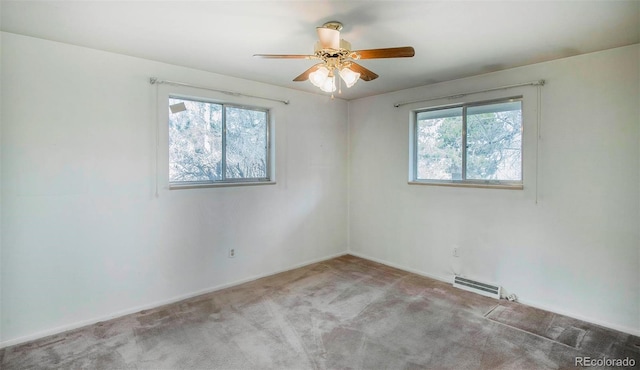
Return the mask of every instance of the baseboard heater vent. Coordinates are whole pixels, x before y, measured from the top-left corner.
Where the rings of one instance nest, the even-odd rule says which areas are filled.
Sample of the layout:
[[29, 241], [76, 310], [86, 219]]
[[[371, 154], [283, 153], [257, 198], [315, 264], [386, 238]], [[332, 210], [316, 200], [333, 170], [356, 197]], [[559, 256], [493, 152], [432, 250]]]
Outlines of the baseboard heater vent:
[[458, 276], [455, 276], [454, 279], [453, 286], [458, 288], [493, 298], [500, 299], [501, 295], [501, 287], [494, 285], [476, 281]]

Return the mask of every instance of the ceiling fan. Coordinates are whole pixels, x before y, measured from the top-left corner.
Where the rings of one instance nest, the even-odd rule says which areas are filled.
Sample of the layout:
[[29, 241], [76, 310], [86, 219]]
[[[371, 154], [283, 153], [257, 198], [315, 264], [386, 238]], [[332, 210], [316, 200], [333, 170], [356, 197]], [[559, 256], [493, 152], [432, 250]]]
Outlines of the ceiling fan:
[[323, 91], [333, 93], [336, 89], [335, 71], [337, 70], [340, 77], [347, 87], [352, 87], [359, 79], [370, 81], [378, 78], [377, 74], [358, 64], [354, 61], [365, 59], [414, 57], [415, 53], [414, 48], [409, 46], [389, 48], [358, 50], [352, 51], [350, 43], [340, 37], [340, 31], [343, 27], [342, 23], [335, 21], [325, 23], [322, 27], [316, 27], [319, 40], [315, 45], [314, 54], [309, 55], [299, 54], [292, 55], [272, 54], [254, 54], [254, 57], [282, 59], [313, 59], [321, 61], [297, 76], [293, 81], [304, 81], [308, 79]]

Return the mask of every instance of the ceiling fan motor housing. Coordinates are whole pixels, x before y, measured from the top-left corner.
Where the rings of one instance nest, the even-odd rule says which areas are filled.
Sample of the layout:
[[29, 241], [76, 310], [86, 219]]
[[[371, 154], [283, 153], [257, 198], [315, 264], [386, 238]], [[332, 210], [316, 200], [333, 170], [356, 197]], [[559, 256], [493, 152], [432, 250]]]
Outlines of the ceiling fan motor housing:
[[[347, 50], [351, 50], [351, 43], [343, 39], [340, 39], [340, 45], [339, 43], [340, 49]], [[322, 46], [320, 41], [317, 41], [314, 47], [314, 52], [316, 53], [319, 51], [325, 50], [324, 49]]]

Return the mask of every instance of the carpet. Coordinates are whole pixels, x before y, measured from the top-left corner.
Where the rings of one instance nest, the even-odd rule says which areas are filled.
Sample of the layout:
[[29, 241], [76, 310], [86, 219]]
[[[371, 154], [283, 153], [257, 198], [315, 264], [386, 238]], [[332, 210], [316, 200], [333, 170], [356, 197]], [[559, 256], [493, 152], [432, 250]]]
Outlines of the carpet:
[[613, 358], [623, 358], [628, 357], [637, 358], [640, 351], [640, 338], [562, 315], [507, 301], [501, 301], [500, 305], [497, 306], [485, 316], [489, 319], [571, 347], [593, 353], [598, 353]]
[[448, 284], [352, 256], [343, 256], [172, 304], [118, 318], [0, 350], [1, 369], [360, 369], [545, 369], [574, 368], [576, 356], [602, 357], [633, 356], [640, 363], [640, 353], [632, 347], [638, 338], [524, 306], [496, 300], [454, 288]]

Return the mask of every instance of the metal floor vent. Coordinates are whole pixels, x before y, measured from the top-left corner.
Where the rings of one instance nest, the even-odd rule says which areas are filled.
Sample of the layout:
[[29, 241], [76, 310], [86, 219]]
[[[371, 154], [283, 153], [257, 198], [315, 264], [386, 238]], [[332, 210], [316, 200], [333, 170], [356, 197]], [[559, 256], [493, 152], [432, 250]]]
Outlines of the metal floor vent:
[[454, 279], [453, 286], [458, 288], [493, 298], [500, 299], [501, 295], [501, 287], [465, 278], [459, 276], [455, 276]]

